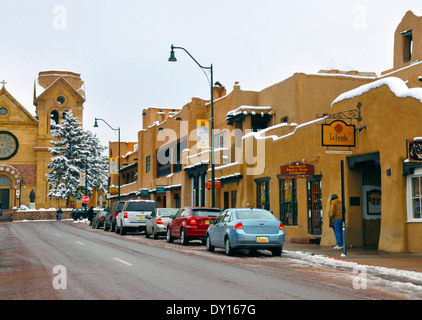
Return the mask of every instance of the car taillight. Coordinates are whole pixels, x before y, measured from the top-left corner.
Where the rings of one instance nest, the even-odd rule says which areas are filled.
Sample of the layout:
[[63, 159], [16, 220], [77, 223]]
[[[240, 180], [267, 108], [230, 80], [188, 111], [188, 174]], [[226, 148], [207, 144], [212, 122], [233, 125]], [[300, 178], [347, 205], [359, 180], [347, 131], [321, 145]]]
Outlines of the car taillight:
[[279, 229], [282, 230], [284, 230], [284, 226], [283, 223], [280, 223]]
[[99, 219], [100, 221], [106, 219], [104, 217], [100, 217]]
[[124, 218], [127, 218], [128, 216], [127, 212], [124, 212]]
[[117, 210], [114, 214], [115, 219], [116, 218], [118, 214]]
[[243, 229], [243, 226], [241, 222], [237, 223], [235, 226], [234, 224], [234, 229]]
[[156, 224], [163, 224], [162, 219], [160, 218], [158, 218], [156, 222]]
[[189, 224], [192, 225], [196, 225], [196, 221], [195, 218], [191, 217], [189, 220]]

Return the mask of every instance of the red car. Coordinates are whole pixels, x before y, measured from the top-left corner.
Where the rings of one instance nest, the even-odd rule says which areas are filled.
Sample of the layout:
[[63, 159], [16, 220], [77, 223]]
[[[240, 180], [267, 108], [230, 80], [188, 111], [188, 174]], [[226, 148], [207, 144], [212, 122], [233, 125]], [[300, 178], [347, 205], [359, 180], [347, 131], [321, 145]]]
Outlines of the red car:
[[217, 208], [195, 207], [184, 207], [179, 209], [173, 219], [168, 223], [166, 237], [166, 241], [171, 244], [176, 239], [180, 238], [181, 244], [186, 245], [190, 240], [201, 239], [204, 244], [205, 240], [206, 232], [210, 224], [210, 220], [215, 220], [221, 212], [221, 210]]

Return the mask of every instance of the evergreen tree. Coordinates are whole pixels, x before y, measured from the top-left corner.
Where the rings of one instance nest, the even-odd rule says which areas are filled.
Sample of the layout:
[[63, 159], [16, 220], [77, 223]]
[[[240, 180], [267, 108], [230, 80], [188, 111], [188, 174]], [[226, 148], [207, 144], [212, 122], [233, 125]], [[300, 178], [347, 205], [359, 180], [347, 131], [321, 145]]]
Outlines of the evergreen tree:
[[87, 177], [86, 181], [89, 194], [95, 189], [96, 189], [102, 192], [106, 191], [108, 187], [108, 157], [102, 154], [106, 149], [106, 147], [102, 146], [97, 136], [90, 131], [86, 131], [85, 134], [86, 134], [85, 138], [84, 147], [87, 151], [87, 157], [85, 163]]
[[[108, 158], [100, 154], [106, 149], [101, 145], [97, 137], [90, 132], [82, 129], [81, 124], [73, 115], [72, 111], [69, 111], [63, 119], [62, 124], [54, 125], [51, 135], [56, 139], [49, 142], [54, 146], [49, 149], [53, 157], [47, 166], [50, 170], [46, 176], [50, 187], [48, 198], [66, 199], [69, 201], [70, 198], [81, 199], [83, 195], [91, 195], [93, 188], [103, 191], [107, 188], [108, 166]], [[87, 186], [80, 186], [80, 174], [86, 174], [85, 180]]]

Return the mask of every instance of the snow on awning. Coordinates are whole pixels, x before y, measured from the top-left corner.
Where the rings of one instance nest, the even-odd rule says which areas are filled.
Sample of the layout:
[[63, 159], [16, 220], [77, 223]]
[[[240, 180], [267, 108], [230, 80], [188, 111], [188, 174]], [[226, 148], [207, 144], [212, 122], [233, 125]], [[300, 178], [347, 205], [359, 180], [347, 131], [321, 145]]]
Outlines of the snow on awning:
[[235, 121], [244, 121], [247, 115], [259, 115], [263, 116], [267, 115], [272, 117], [271, 112], [273, 110], [275, 110], [270, 106], [247, 106], [243, 105], [234, 110], [229, 111], [226, 116], [226, 120], [230, 126]]

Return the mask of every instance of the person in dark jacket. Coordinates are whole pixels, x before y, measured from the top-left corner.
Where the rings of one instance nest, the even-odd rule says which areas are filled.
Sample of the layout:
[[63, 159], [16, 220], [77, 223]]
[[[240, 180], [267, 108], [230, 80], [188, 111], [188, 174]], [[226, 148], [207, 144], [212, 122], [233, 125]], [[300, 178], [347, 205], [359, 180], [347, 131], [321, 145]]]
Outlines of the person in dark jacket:
[[87, 213], [88, 219], [91, 223], [95, 214], [93, 207], [92, 205], [88, 210]]
[[56, 219], [57, 221], [61, 221], [62, 216], [63, 212], [62, 212], [61, 208], [58, 208], [56, 212]]

